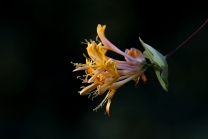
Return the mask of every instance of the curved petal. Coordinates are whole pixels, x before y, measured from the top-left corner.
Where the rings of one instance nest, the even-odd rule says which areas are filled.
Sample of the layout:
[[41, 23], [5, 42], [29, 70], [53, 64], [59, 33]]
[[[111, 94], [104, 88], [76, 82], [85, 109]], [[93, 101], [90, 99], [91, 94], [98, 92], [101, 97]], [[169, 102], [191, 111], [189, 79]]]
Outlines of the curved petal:
[[94, 83], [82, 89], [79, 93], [81, 96], [85, 95], [90, 92], [94, 90], [99, 84], [98, 83]]
[[98, 62], [98, 61], [101, 62], [105, 60], [106, 60], [105, 54], [106, 52], [106, 50], [102, 48], [101, 44], [97, 45], [95, 42], [89, 43], [88, 41], [88, 45], [87, 50], [88, 54], [92, 60], [94, 60]]
[[111, 99], [108, 99], [108, 101], [106, 107], [106, 112], [109, 117], [110, 117], [110, 109]]
[[[137, 61], [142, 62], [144, 59], [145, 61], [145, 58], [142, 52], [139, 50], [135, 48], [131, 48], [130, 50], [128, 49], [125, 50], [125, 53], [131, 56], [137, 60]], [[131, 61], [129, 58], [125, 57], [126, 61]]]
[[106, 25], [101, 26], [100, 23], [97, 27], [97, 32], [99, 37], [104, 45], [104, 48], [105, 46], [107, 50], [108, 49], [117, 53], [123, 56], [128, 58], [132, 61], [136, 61], [137, 60], [132, 57], [126, 54], [115, 46], [106, 38], [104, 33], [106, 26]]
[[104, 65], [106, 70], [111, 74], [115, 76], [119, 76], [119, 74], [116, 67], [115, 62], [111, 59], [110, 59], [104, 64], [106, 65]]
[[106, 107], [106, 112], [109, 117], [110, 117], [110, 108], [111, 100], [115, 94], [116, 91], [115, 90], [111, 90], [108, 94], [109, 94], [108, 99], [108, 101]]
[[123, 80], [113, 83], [109, 89], [116, 90], [123, 85], [128, 82], [142, 75], [146, 70], [147, 69], [145, 69], [141, 71], [136, 74], [133, 75]]
[[102, 84], [104, 85], [100, 85], [98, 88], [98, 93], [97, 91], [98, 95], [102, 95], [103, 94], [110, 88], [110, 84]]

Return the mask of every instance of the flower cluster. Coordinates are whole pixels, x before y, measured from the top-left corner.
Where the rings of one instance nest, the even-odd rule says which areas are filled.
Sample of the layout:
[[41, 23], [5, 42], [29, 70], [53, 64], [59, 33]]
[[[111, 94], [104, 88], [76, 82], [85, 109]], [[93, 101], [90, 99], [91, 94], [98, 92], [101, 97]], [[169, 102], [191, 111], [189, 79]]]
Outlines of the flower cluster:
[[[93, 110], [95, 111], [107, 103], [106, 108], [106, 112], [110, 117], [110, 110], [109, 112], [111, 101], [117, 89], [126, 83], [132, 80], [136, 81], [136, 85], [141, 77], [144, 82], [146, 82], [146, 77], [144, 73], [146, 69], [143, 63], [145, 63], [145, 59], [143, 53], [136, 48], [126, 49], [125, 52], [122, 51], [115, 46], [106, 38], [104, 32], [106, 27], [105, 25], [101, 26], [100, 23], [97, 27], [98, 36], [101, 41], [100, 42], [97, 37], [96, 41], [89, 40], [91, 41], [86, 40], [88, 57], [85, 55], [83, 56], [87, 59], [85, 64], [79, 63], [73, 63], [75, 67], [76, 67], [74, 71], [84, 70], [87, 75], [83, 75], [83, 79], [79, 76], [78, 76], [84, 83], [88, 83], [91, 85], [80, 87], [83, 89], [78, 93], [81, 95], [88, 95], [94, 98], [107, 92], [107, 93], [103, 101]], [[124, 56], [125, 61], [116, 60], [107, 56], [106, 57], [106, 53], [108, 50], [112, 51], [121, 55]]]

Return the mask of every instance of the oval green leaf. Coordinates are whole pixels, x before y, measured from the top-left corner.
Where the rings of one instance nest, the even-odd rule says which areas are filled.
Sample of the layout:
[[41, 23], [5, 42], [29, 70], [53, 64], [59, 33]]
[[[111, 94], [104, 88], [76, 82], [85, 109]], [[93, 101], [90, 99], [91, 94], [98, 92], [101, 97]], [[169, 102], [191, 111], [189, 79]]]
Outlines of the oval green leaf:
[[166, 60], [166, 56], [164, 56], [159, 52], [155, 49], [149, 45], [145, 43], [139, 38], [140, 41], [145, 50], [144, 53], [145, 57], [149, 59], [151, 63], [154, 63], [154, 66], [153, 66], [156, 73], [156, 75], [160, 83], [164, 90], [168, 91], [168, 65]]

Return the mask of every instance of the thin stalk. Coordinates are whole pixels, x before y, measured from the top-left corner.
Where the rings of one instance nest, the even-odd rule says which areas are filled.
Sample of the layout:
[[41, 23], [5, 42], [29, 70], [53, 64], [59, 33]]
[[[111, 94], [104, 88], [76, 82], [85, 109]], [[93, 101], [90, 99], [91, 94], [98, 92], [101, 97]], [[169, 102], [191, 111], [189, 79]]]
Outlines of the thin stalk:
[[195, 33], [198, 33], [208, 22], [208, 20], [206, 20], [206, 22], [202, 25], [201, 25], [200, 29], [199, 27], [197, 31], [196, 31], [188, 38], [182, 43], [177, 47], [175, 48], [177, 49], [175, 49], [165, 56], [167, 60], [168, 56], [169, 57], [178, 50], [179, 50], [179, 47], [180, 49], [182, 45], [183, 45], [195, 35], [197, 34]]

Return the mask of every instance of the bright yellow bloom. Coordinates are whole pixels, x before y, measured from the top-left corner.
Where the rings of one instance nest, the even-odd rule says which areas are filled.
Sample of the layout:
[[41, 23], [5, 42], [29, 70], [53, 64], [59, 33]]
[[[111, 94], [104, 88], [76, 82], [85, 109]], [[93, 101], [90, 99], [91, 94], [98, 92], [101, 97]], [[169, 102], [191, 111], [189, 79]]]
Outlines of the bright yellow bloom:
[[[87, 47], [87, 51], [89, 58], [84, 55], [86, 59], [86, 64], [74, 63], [76, 67], [74, 71], [85, 70], [86, 75], [84, 75], [84, 79], [82, 79], [84, 83], [90, 83], [90, 85], [86, 87], [82, 87], [82, 89], [79, 93], [82, 95], [88, 95], [94, 98], [99, 95], [101, 95], [107, 92], [107, 94], [104, 99], [94, 110], [95, 111], [101, 107], [107, 102], [106, 108], [106, 112], [110, 117], [110, 107], [111, 101], [117, 89], [126, 83], [132, 80], [135, 80], [137, 85], [141, 75], [143, 81], [146, 82], [146, 78], [144, 74], [146, 69], [142, 67], [141, 63], [145, 61], [144, 54], [143, 56], [142, 52], [135, 48], [127, 49], [123, 52], [115, 46], [106, 38], [104, 33], [106, 26], [98, 25], [97, 30], [98, 36], [102, 42], [97, 43], [91, 40], [90, 42], [86, 41], [88, 46]], [[106, 56], [107, 49], [124, 56], [125, 61], [116, 60], [112, 58]]]

